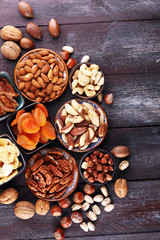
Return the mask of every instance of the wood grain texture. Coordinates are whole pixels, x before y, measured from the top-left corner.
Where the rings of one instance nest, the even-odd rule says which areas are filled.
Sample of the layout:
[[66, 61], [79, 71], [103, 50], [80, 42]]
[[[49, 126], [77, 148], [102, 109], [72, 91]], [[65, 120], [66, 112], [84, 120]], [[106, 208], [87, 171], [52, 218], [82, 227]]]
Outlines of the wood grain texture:
[[[159, 19], [160, 4], [158, 0], [136, 0], [132, 1], [124, 0], [114, 0], [110, 1], [106, 0], [89, 0], [86, 2], [85, 0], [81, 0], [81, 3], [77, 0], [73, 1], [69, 1], [61, 0], [62, 1], [55, 0], [54, 2], [50, 0], [46, 0], [44, 5], [44, 0], [39, 0], [37, 5], [37, 0], [28, 0], [34, 11], [35, 18], [33, 19], [37, 24], [44, 25], [48, 25], [48, 23], [52, 17], [56, 19], [60, 24], [79, 23], [110, 21], [134, 20], [155, 19]], [[18, 10], [18, 0], [3, 0], [1, 2], [0, 17], [1, 15], [0, 28], [8, 24], [12, 24], [16, 26], [25, 26], [27, 21], [24, 17], [22, 17]]]
[[[103, 212], [100, 216], [98, 216], [98, 221], [95, 222], [97, 236], [108, 236], [112, 234], [125, 234], [141, 232], [144, 233], [153, 231], [159, 231], [160, 225], [160, 208], [159, 201], [160, 193], [159, 189], [160, 181], [150, 181], [146, 181], [128, 182], [128, 196], [124, 199], [120, 199], [115, 196], [112, 183], [108, 184], [109, 194], [111, 198], [113, 203], [115, 204], [115, 208], [112, 212], [108, 213]], [[8, 206], [0, 205], [0, 223], [1, 221], [0, 235], [3, 236], [3, 240], [16, 239], [32, 239], [51, 238], [53, 235], [54, 229], [59, 226], [60, 217], [55, 218], [51, 216], [50, 212], [45, 216], [35, 215], [32, 219], [28, 220], [22, 220], [15, 217], [13, 212], [15, 203]], [[79, 224], [75, 224], [73, 223], [70, 229], [65, 231], [66, 237], [70, 238], [73, 237], [79, 237], [79, 238], [84, 236], [84, 232], [80, 229]], [[17, 201], [26, 200], [30, 201], [34, 204], [36, 202], [36, 198], [30, 193], [28, 188], [17, 188], [19, 192], [20, 196]], [[85, 236], [95, 236], [95, 232], [88, 232]], [[82, 191], [83, 185], [78, 185], [77, 191]], [[64, 212], [64, 215], [70, 215], [70, 211], [69, 209]], [[84, 213], [84, 218], [86, 222], [87, 220], [86, 213]], [[103, 207], [98, 204], [102, 211], [103, 211]], [[107, 219], [107, 222], [104, 228], [104, 223]], [[52, 202], [51, 206], [55, 204]], [[96, 193], [99, 193], [98, 189]]]

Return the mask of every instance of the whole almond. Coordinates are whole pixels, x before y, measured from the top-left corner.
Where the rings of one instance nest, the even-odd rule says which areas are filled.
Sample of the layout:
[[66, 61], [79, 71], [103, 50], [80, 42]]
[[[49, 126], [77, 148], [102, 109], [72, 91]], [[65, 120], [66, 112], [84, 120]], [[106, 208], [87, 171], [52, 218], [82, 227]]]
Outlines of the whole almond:
[[130, 153], [129, 148], [125, 146], [118, 146], [114, 147], [111, 151], [111, 152], [114, 156], [118, 158], [122, 158], [127, 157]]
[[30, 18], [35, 17], [33, 15], [33, 11], [31, 6], [26, 2], [24, 1], [20, 1], [18, 5], [18, 8], [21, 14], [25, 17]]
[[6, 25], [8, 26], [3, 27], [0, 33], [1, 34], [1, 38], [5, 40], [15, 41], [19, 41], [22, 37], [22, 32], [17, 28], [11, 25]]
[[56, 65], [53, 70], [53, 73], [56, 77], [58, 75], [59, 71], [59, 67], [60, 66]]
[[38, 79], [38, 82], [42, 88], [45, 88], [45, 84], [42, 78], [40, 77], [38, 77], [37, 81]]
[[41, 69], [38, 69], [36, 73], [34, 75], [35, 78], [38, 78], [41, 72]]
[[24, 62], [30, 67], [33, 67], [34, 65], [35, 64], [31, 61], [33, 60], [28, 59]]
[[60, 91], [62, 88], [58, 85], [54, 85], [53, 87], [53, 91]]
[[47, 86], [47, 95], [50, 95], [52, 91], [53, 87], [53, 83], [49, 83]]
[[48, 50], [43, 50], [39, 51], [39, 53], [42, 57], [43, 56], [49, 55], [49, 54]]
[[41, 86], [37, 81], [33, 79], [32, 81], [32, 85], [36, 87], [37, 88], [41, 88]]
[[1, 51], [4, 57], [5, 57], [11, 60], [16, 60], [19, 56], [21, 52], [21, 49], [20, 48], [15, 42], [11, 41], [7, 41], [3, 43], [1, 47]]
[[49, 80], [51, 80], [52, 82], [53, 77], [53, 73], [52, 69], [50, 69], [47, 76], [48, 76]]
[[24, 81], [29, 81], [33, 78], [33, 74], [31, 73], [29, 73], [24, 76]]
[[[44, 81], [44, 82], [48, 83], [49, 82], [49, 78], [43, 73], [41, 73], [41, 76]], [[43, 69], [43, 68], [42, 67], [42, 69]]]
[[23, 90], [25, 87], [25, 82], [21, 82], [23, 83], [20, 83], [18, 87], [20, 89], [18, 90]]
[[36, 102], [40, 102], [44, 99], [42, 97], [38, 97], [35, 99]]
[[54, 19], [52, 18], [49, 23], [49, 26], [48, 26], [50, 34], [54, 37], [57, 38], [59, 36], [60, 32], [60, 28], [58, 22]]
[[63, 72], [64, 70], [64, 65], [60, 60], [59, 63], [58, 63], [60, 71]]
[[29, 90], [30, 89], [32, 84], [31, 81], [27, 81], [26, 83], [25, 81], [25, 89]]
[[56, 92], [53, 92], [50, 96], [51, 99], [54, 99], [56, 96]]
[[47, 64], [43, 66], [42, 69], [42, 73], [44, 74], [48, 73], [48, 72], [50, 68], [49, 64]]
[[33, 38], [41, 40], [39, 39], [42, 39], [42, 32], [38, 25], [32, 22], [29, 22], [26, 27], [27, 31]]
[[24, 68], [26, 72], [27, 73], [31, 73], [32, 72], [30, 67], [26, 65], [25, 67], [24, 65]]
[[35, 74], [37, 72], [38, 68], [37, 64], [33, 66], [31, 72], [32, 70], [32, 74]]
[[126, 169], [126, 167], [127, 169], [129, 165], [129, 161], [125, 160], [123, 161], [119, 164], [119, 169], [122, 171]]
[[27, 38], [22, 38], [20, 41], [20, 43], [21, 47], [27, 50], [33, 49], [34, 48], [34, 44], [32, 40]]
[[117, 179], [114, 185], [114, 190], [116, 194], [119, 198], [124, 198], [127, 194], [128, 190], [127, 181], [124, 179]]
[[26, 92], [26, 95], [30, 98], [34, 100], [35, 98], [35, 94], [31, 92]]

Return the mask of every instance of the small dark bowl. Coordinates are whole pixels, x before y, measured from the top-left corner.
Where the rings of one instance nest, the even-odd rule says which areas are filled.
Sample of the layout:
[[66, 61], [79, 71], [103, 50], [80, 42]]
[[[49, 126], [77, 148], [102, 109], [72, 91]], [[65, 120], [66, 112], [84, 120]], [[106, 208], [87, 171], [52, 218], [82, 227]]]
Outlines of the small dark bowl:
[[15, 143], [17, 142], [13, 140], [15, 139], [12, 139], [8, 134], [4, 134], [0, 136], [0, 138], [7, 138], [18, 147], [20, 153], [18, 157], [19, 161], [23, 164], [22, 165], [21, 167], [16, 170], [18, 170], [18, 174], [16, 175], [8, 181], [0, 185], [1, 186], [7, 183], [12, 180], [18, 176], [25, 170], [26, 164], [26, 163], [21, 152], [19, 146]]
[[[12, 80], [10, 76], [7, 72], [2, 71], [1, 73], [0, 71], [0, 77], [1, 77], [7, 80], [10, 85], [11, 83], [11, 85], [13, 88], [16, 94], [17, 92], [19, 95], [16, 99], [17, 103], [19, 104], [17, 108], [16, 107], [16, 111], [20, 110], [23, 106], [24, 104], [24, 100], [19, 90], [16, 86], [14, 82]], [[0, 121], [2, 121], [9, 117], [9, 116], [13, 114], [8, 112], [6, 115], [0, 117]]]
[[84, 155], [83, 156], [80, 161], [79, 166], [79, 171], [81, 176], [83, 180], [89, 184], [96, 186], [99, 186], [104, 185], [109, 182], [108, 180], [103, 183], [97, 182], [92, 183], [90, 182], [85, 178], [84, 179], [83, 172], [81, 171], [86, 171], [81, 168], [82, 163], [87, 156], [88, 156], [95, 151], [99, 151], [105, 153], [105, 154], [109, 154], [110, 156], [113, 160], [113, 168], [112, 177], [114, 177], [116, 167], [115, 160], [114, 156], [108, 151], [101, 149], [97, 149], [99, 148], [92, 150], [88, 152]]
[[[37, 147], [33, 150], [30, 151], [25, 149], [19, 145], [18, 145], [20, 150], [24, 153], [27, 154], [32, 154], [41, 149], [44, 147], [45, 147], [53, 141], [54, 140], [50, 140], [45, 144], [43, 144], [39, 142], [37, 145]], [[7, 121], [7, 126], [9, 131], [13, 138], [15, 142], [17, 142], [16, 140], [16, 136], [13, 131], [11, 125], [12, 121], [15, 119], [17, 112], [15, 112]], [[23, 108], [21, 108], [27, 111], [25, 112], [29, 112], [34, 109], [34, 106], [38, 103], [33, 103]], [[51, 122], [55, 129], [56, 132], [55, 124], [54, 123], [48, 115], [48, 118], [50, 122]], [[57, 136], [57, 131], [56, 134]]]
[[[82, 64], [87, 64], [85, 65], [90, 66], [91, 64], [95, 64], [90, 62], [89, 62], [86, 62], [78, 64], [71, 70], [69, 77], [69, 84], [71, 91], [73, 90], [72, 87], [72, 76], [74, 75], [75, 71], [79, 69]], [[92, 99], [99, 95], [103, 89], [104, 87], [104, 83], [99, 90], [100, 91], [97, 91], [96, 95], [92, 96], [94, 97], [89, 97], [84, 94], [82, 95], [77, 94], [79, 93], [73, 94], [81, 98], [86, 99]], [[103, 72], [99, 69], [102, 73], [102, 75], [105, 79]]]

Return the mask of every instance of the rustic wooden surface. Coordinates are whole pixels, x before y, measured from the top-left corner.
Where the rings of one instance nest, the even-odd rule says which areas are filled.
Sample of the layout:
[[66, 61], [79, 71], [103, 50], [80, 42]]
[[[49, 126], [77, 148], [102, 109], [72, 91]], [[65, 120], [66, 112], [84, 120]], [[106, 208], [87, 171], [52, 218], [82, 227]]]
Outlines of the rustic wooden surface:
[[[95, 232], [84, 233], [77, 224], [73, 224], [71, 228], [65, 231], [67, 239], [106, 240], [160, 240], [160, 234], [160, 161], [159, 155], [160, 143], [160, 82], [159, 78], [160, 66], [160, 0], [111, 0], [66, 1], [50, 0], [42, 1], [28, 0], [34, 10], [35, 17], [33, 21], [41, 26], [43, 33], [43, 41], [34, 40], [36, 47], [46, 47], [59, 53], [63, 45], [68, 44], [73, 46], [75, 50], [73, 57], [79, 61], [84, 54], [90, 55], [93, 62], [99, 64], [105, 74], [105, 86], [102, 94], [113, 93], [115, 97], [113, 105], [107, 106], [103, 101], [101, 105], [107, 114], [109, 122], [109, 130], [106, 138], [100, 147], [108, 150], [117, 145], [127, 145], [130, 149], [131, 153], [129, 157], [130, 165], [128, 169], [123, 172], [119, 172], [118, 167], [120, 160], [116, 160], [117, 169], [115, 177], [125, 177], [128, 181], [128, 196], [124, 199], [118, 199], [113, 190], [113, 183], [108, 183], [109, 194], [116, 208], [110, 213], [102, 213], [98, 218]], [[36, 215], [30, 220], [23, 221], [14, 216], [14, 204], [7, 206], [0, 204], [0, 239], [6, 240], [17, 239], [43, 239], [48, 240], [53, 238], [54, 229], [59, 226], [59, 218], [53, 218], [50, 212], [44, 217]], [[22, 30], [24, 36], [28, 37], [25, 27], [28, 22], [33, 20], [23, 18], [18, 11], [18, 0], [0, 0], [0, 27], [10, 24], [17, 26]], [[36, 203], [36, 197], [28, 190], [23, 174], [1, 188], [2, 189], [13, 186], [19, 191], [19, 200], [26, 200]], [[52, 118], [54, 118], [59, 107], [73, 97], [68, 86], [64, 94], [54, 102], [46, 105]], [[53, 39], [48, 32], [48, 23], [51, 17], [55, 17], [60, 24], [61, 32], [59, 39]], [[0, 70], [9, 72], [12, 78], [16, 62], [7, 60], [0, 54]], [[6, 122], [0, 122], [0, 134], [8, 133]], [[72, 153], [78, 163], [83, 154]], [[56, 139], [50, 146], [62, 147]], [[81, 178], [77, 190], [82, 190], [84, 184]], [[25, 156], [26, 163], [29, 160], [30, 156]], [[67, 209], [66, 214], [71, 213]], [[4, 40], [0, 40], [1, 45]], [[26, 100], [26, 104], [31, 103]], [[26, 52], [23, 49], [22, 54]]]

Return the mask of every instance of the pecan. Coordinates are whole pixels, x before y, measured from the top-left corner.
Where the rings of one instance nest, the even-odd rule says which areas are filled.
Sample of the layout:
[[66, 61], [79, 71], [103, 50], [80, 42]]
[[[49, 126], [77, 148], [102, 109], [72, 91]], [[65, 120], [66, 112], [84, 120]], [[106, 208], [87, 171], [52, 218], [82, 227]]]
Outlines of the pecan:
[[31, 170], [34, 171], [42, 165], [44, 161], [43, 159], [41, 159], [37, 160], [31, 167]]
[[37, 182], [32, 179], [29, 179], [28, 182], [28, 184], [35, 188], [37, 188], [38, 185]]
[[65, 184], [69, 182], [73, 177], [73, 174], [70, 175], [66, 177], [62, 180], [60, 182], [61, 184]]
[[48, 154], [60, 156], [62, 157], [63, 155], [63, 153], [55, 150], [53, 151], [49, 151]]
[[64, 188], [64, 189], [54, 194], [54, 197], [57, 198], [58, 198], [63, 195], [66, 190], [67, 187]]
[[[56, 166], [60, 165], [58, 163], [54, 158], [54, 157], [48, 154], [45, 156], [45, 161], [49, 163], [51, 163]], [[59, 158], [58, 157], [58, 159], [59, 159]]]
[[67, 187], [68, 183], [62, 185], [61, 184], [59, 185], [56, 191], [56, 192], [60, 192], [62, 190]]
[[53, 186], [49, 191], [49, 193], [51, 193], [55, 192], [60, 184], [61, 183], [56, 183], [58, 184], [54, 184]]
[[39, 191], [43, 193], [46, 193], [47, 189], [46, 188], [42, 188], [38, 186], [37, 188], [38, 190]]
[[56, 167], [52, 165], [51, 168], [51, 170], [55, 176], [62, 177], [63, 177], [63, 173]]
[[42, 197], [46, 197], [46, 193], [36, 192], [36, 195]]
[[47, 193], [46, 198], [50, 198], [50, 197], [54, 196], [55, 193], [51, 193], [53, 194], [48, 194]]
[[33, 157], [34, 162], [35, 162], [39, 159], [43, 157], [42, 156], [40, 153], [36, 153]]
[[41, 165], [39, 169], [39, 172], [43, 174], [45, 176], [46, 175], [48, 171], [46, 167], [47, 166]]
[[25, 177], [27, 180], [30, 176], [31, 172], [30, 166], [29, 168], [27, 168], [25, 173]]
[[59, 160], [59, 164], [63, 172], [69, 172], [70, 171], [69, 167], [65, 164], [64, 160]]
[[36, 169], [36, 170], [32, 172], [32, 176], [36, 175], [39, 171], [39, 168]]
[[52, 177], [48, 172], [45, 177], [46, 177], [46, 185], [50, 185], [52, 182]]
[[59, 183], [59, 178], [57, 177], [53, 177], [52, 182], [51, 184], [47, 186], [47, 191], [48, 191], [57, 183]]
[[42, 188], [46, 186], [46, 183], [43, 176], [41, 175], [43, 174], [37, 173], [37, 177], [39, 178], [38, 183], [39, 183], [39, 187], [41, 187]]
[[67, 174], [66, 172], [60, 180], [61, 185], [63, 181], [66, 177], [70, 177], [68, 176], [72, 173], [71, 172], [67, 172]]
[[47, 169], [48, 173], [50, 171], [52, 164], [49, 164], [46, 169]]
[[32, 191], [37, 192], [38, 190], [37, 189], [30, 185], [29, 186], [29, 187]]

